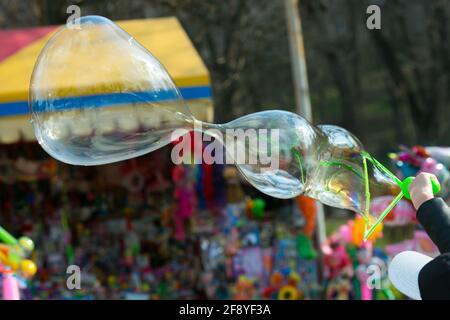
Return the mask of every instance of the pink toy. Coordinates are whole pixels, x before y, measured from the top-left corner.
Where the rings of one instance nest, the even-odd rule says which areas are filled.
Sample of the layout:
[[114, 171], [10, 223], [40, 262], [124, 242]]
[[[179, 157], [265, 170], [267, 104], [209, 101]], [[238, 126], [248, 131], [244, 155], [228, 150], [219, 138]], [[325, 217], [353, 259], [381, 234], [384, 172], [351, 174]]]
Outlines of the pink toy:
[[192, 206], [191, 202], [193, 194], [192, 190], [184, 189], [177, 189], [175, 197], [178, 203], [177, 210], [175, 214], [175, 237], [177, 240], [181, 240], [185, 239], [185, 234], [184, 225], [187, 219], [191, 217], [192, 213]]
[[176, 166], [173, 170], [172, 177], [176, 185], [175, 194], [174, 196], [177, 203], [177, 208], [175, 214], [175, 239], [180, 240], [180, 241], [185, 239], [185, 233], [184, 226], [187, 220], [192, 216], [193, 210], [193, 203], [194, 189], [192, 184], [189, 180], [188, 174], [186, 169], [182, 166]]
[[[438, 170], [438, 166], [439, 164], [435, 159], [431, 158], [426, 158], [422, 163], [421, 167], [421, 171], [430, 173], [435, 174]], [[441, 165], [442, 167], [442, 164]]]
[[20, 300], [20, 297], [19, 284], [16, 278], [11, 274], [4, 274], [3, 277], [3, 299], [6, 300]]
[[[383, 223], [387, 226], [402, 226], [407, 224], [416, 222], [416, 212], [414, 208], [410, 202], [406, 200], [401, 200], [394, 208], [389, 214], [386, 218]], [[383, 196], [375, 198], [371, 201], [371, 213], [376, 217], [383, 212], [384, 209], [392, 202], [393, 198], [392, 196]]]
[[343, 243], [350, 243], [352, 239], [352, 227], [353, 221], [349, 221], [348, 223], [340, 226], [339, 230], [339, 234], [340, 238], [345, 242]]
[[359, 250], [357, 255], [359, 264], [356, 270], [356, 274], [360, 284], [361, 290], [361, 300], [372, 300], [372, 292], [367, 283], [368, 278], [367, 267], [372, 256], [372, 243], [368, 241], [364, 243]]
[[416, 251], [427, 255], [433, 257], [439, 256], [439, 250], [434, 244], [425, 231], [419, 230], [414, 232], [414, 238], [412, 239], [406, 240], [399, 243], [394, 244], [386, 246], [386, 253], [392, 257], [401, 252], [407, 250]]
[[420, 163], [417, 157], [413, 157], [410, 153], [403, 152], [399, 154], [398, 159], [399, 160], [403, 162], [411, 164], [414, 166], [420, 166]]
[[324, 246], [325, 252], [324, 262], [326, 267], [325, 272], [328, 279], [334, 279], [344, 274], [351, 275], [352, 271], [351, 261], [345, 248], [343, 245], [337, 242], [332, 242], [328, 247]]

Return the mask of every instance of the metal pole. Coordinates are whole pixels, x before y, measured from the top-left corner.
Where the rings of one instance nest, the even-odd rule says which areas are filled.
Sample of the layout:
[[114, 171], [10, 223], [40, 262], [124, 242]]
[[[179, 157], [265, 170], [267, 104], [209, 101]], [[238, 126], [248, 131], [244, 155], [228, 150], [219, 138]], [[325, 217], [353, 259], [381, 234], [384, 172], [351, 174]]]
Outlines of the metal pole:
[[[298, 0], [285, 0], [285, 5], [287, 21], [288, 33], [293, 76], [296, 101], [296, 109], [298, 114], [301, 115], [309, 121], [312, 122], [312, 114], [308, 83], [303, 36], [301, 25], [299, 2]], [[317, 210], [316, 217], [316, 231], [319, 244], [326, 240], [326, 234], [324, 212], [323, 206], [318, 200], [316, 203]]]
[[298, 0], [285, 0], [285, 5], [287, 21], [289, 43], [290, 47], [290, 52], [294, 82], [295, 95], [296, 99], [296, 106], [297, 112], [309, 121], [312, 121], [312, 115], [308, 83], [303, 36], [301, 25], [300, 14]]

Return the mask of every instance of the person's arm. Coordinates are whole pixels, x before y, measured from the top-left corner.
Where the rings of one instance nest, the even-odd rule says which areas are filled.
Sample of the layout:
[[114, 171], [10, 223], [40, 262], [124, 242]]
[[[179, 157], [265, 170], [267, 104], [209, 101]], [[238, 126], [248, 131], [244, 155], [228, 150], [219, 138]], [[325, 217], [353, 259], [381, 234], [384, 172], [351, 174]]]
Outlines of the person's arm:
[[413, 204], [417, 211], [417, 218], [424, 228], [441, 253], [450, 252], [450, 209], [442, 198], [434, 198], [430, 179], [436, 179], [435, 176], [425, 173], [421, 173], [414, 179], [409, 188]]
[[428, 200], [422, 204], [417, 212], [417, 218], [424, 228], [441, 253], [445, 253], [450, 252], [450, 208], [446, 204], [442, 198], [433, 198]]

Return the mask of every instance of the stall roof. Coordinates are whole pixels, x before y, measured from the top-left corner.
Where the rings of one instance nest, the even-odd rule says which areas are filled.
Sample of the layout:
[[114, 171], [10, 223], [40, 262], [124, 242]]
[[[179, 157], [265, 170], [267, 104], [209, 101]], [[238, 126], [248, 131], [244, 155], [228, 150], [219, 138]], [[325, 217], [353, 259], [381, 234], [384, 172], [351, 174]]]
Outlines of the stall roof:
[[[210, 79], [207, 69], [178, 20], [174, 17], [119, 21], [116, 23], [125, 30], [152, 53], [166, 68], [174, 80], [191, 109], [196, 116], [205, 120], [211, 120], [212, 114]], [[45, 44], [58, 28], [58, 26], [50, 26], [48, 27], [32, 28], [0, 31], [0, 143], [14, 142], [20, 139], [35, 140], [28, 120], [28, 91], [31, 74], [38, 55]]]

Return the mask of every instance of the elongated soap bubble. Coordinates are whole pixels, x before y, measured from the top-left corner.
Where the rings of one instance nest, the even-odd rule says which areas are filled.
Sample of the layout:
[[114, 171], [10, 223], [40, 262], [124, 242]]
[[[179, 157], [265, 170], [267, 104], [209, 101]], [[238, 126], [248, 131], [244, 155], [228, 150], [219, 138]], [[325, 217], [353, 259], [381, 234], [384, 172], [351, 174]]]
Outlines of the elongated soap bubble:
[[370, 198], [376, 196], [397, 195], [374, 225], [378, 224], [407, 191], [407, 186], [367, 153], [359, 140], [343, 128], [330, 125], [314, 126], [297, 114], [278, 110], [254, 113], [224, 124], [203, 123], [193, 117], [173, 81], [161, 63], [146, 49], [114, 23], [106, 18], [97, 16], [86, 16], [76, 21], [74, 25], [62, 27], [49, 41], [43, 49], [36, 63], [30, 85], [30, 106], [34, 131], [39, 143], [53, 157], [63, 162], [76, 165], [97, 165], [115, 162], [139, 156], [163, 147], [174, 140], [174, 132], [185, 131], [203, 132], [225, 145], [227, 161], [231, 160], [250, 183], [259, 190], [273, 197], [290, 198], [304, 194], [331, 206], [352, 210], [364, 216], [369, 221]]

